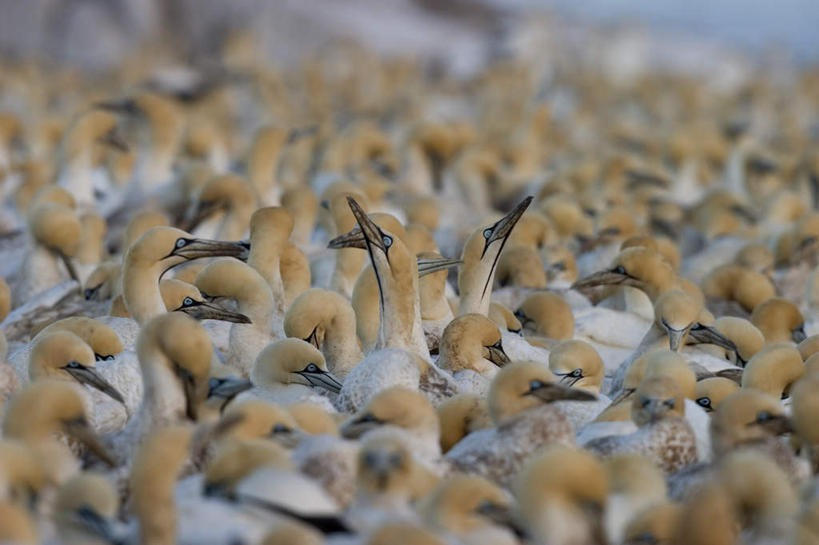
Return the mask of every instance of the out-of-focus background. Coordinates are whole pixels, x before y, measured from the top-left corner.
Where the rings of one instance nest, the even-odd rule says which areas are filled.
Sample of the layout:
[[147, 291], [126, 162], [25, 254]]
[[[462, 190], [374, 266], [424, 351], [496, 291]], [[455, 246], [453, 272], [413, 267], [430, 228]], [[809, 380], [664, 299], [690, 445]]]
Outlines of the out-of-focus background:
[[273, 63], [290, 63], [335, 38], [352, 38], [383, 54], [417, 55], [437, 61], [455, 72], [469, 73], [489, 58], [527, 39], [519, 22], [540, 27], [551, 25], [549, 37], [562, 42], [578, 39], [578, 47], [608, 49], [613, 57], [628, 51], [632, 70], [648, 63], [670, 64], [698, 71], [709, 70], [718, 74], [725, 70], [722, 59], [740, 52], [754, 60], [812, 60], [819, 51], [819, 34], [814, 29], [819, 16], [819, 3], [814, 0], [584, 0], [579, 2], [570, 0], [0, 0], [0, 54], [29, 56], [34, 54], [92, 69], [107, 67], [135, 48], [153, 40], [171, 40], [181, 60], [202, 60], [213, 54], [231, 28], [249, 27], [256, 31], [258, 53]]

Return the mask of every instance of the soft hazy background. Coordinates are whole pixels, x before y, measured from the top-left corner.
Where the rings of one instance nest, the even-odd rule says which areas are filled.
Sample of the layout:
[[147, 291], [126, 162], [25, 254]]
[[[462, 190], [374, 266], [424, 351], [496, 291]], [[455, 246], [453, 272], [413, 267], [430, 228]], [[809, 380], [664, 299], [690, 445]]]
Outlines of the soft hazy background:
[[[654, 49], [666, 49], [689, 65], [708, 64], [715, 47], [727, 55], [739, 50], [753, 59], [815, 60], [819, 49], [819, 0], [308, 0], [0, 0], [0, 48], [4, 54], [41, 54], [87, 67], [103, 67], [139, 44], [161, 36], [172, 39], [181, 57], [202, 59], [213, 52], [227, 29], [249, 26], [257, 31], [265, 56], [275, 62], [289, 62], [335, 37], [353, 37], [383, 53], [414, 53], [437, 58], [456, 70], [468, 71], [516, 39], [508, 31], [521, 21], [532, 21], [537, 13], [560, 15], [558, 24], [552, 16], [548, 21], [560, 37], [587, 29], [589, 24], [607, 29], [628, 27], [635, 37], [632, 41], [638, 55], [663, 56]], [[606, 47], [598, 41], [588, 47]]]

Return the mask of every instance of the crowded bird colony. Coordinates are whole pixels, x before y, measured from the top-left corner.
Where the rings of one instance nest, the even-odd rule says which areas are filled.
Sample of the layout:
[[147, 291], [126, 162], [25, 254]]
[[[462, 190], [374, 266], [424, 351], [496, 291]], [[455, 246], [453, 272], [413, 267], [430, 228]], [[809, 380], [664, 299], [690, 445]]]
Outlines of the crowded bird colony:
[[580, 55], [512, 55], [487, 62], [477, 75], [458, 77], [413, 58], [383, 58], [345, 41], [289, 67], [275, 67], [253, 54], [248, 35], [236, 34], [210, 63], [194, 70], [160, 66], [155, 52], [139, 51], [107, 72], [86, 73], [40, 61], [3, 61], [0, 125], [0, 312], [4, 318], [0, 370], [0, 542], [16, 544], [273, 545], [637, 545], [819, 544], [819, 540], [819, 306], [819, 71], [751, 71], [731, 86], [661, 67], [625, 79]]

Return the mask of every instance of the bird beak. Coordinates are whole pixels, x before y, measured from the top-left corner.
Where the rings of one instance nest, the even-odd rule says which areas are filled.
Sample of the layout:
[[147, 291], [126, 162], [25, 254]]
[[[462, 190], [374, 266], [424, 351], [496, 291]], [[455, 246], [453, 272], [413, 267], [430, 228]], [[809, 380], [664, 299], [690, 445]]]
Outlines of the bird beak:
[[682, 329], [676, 329], [672, 328], [664, 323], [663, 325], [667, 333], [669, 341], [669, 346], [671, 351], [675, 352], [679, 352], [681, 348], [683, 339], [688, 332], [690, 327]]
[[489, 229], [491, 233], [489, 237], [485, 237], [485, 244], [481, 257], [483, 257], [492, 243], [496, 241], [502, 241], [502, 245], [505, 244], [515, 225], [533, 200], [533, 196], [528, 196], [522, 201], [511, 211]]
[[99, 138], [99, 142], [113, 148], [120, 152], [125, 153], [129, 151], [129, 147], [121, 135], [114, 129]]
[[734, 342], [723, 335], [717, 330], [710, 326], [706, 326], [696, 322], [690, 330], [689, 339], [695, 340], [697, 344], [711, 344], [719, 346], [730, 351], [736, 352], [737, 348]]
[[199, 388], [197, 386], [195, 377], [187, 369], [175, 364], [174, 369], [175, 374], [181, 382], [183, 389], [185, 399], [186, 411], [186, 416], [192, 421], [196, 421], [198, 417]]
[[340, 429], [341, 436], [348, 439], [355, 439], [359, 438], [367, 432], [383, 424], [381, 420], [375, 418], [369, 414], [352, 418], [343, 424]]
[[539, 387], [528, 390], [525, 395], [531, 395], [538, 398], [545, 403], [550, 403], [556, 401], [568, 400], [579, 401], [593, 401], [598, 400], [596, 396], [584, 390], [572, 388], [556, 383], [541, 383]]
[[80, 278], [77, 272], [72, 259], [68, 256], [62, 253], [63, 252], [58, 252], [59, 257], [65, 266], [69, 275], [71, 279], [81, 284]]
[[505, 527], [511, 530], [518, 538], [523, 538], [527, 536], [526, 532], [516, 519], [512, 510], [509, 506], [491, 502], [485, 502], [476, 510], [479, 514], [497, 525]]
[[625, 388], [611, 401], [610, 406], [614, 406], [620, 403], [630, 396], [636, 390], [629, 388]]
[[250, 380], [236, 377], [228, 377], [216, 378], [209, 378], [207, 399], [217, 398], [229, 401], [242, 392], [251, 389], [253, 386]]
[[190, 232], [198, 226], [209, 217], [218, 211], [222, 208], [222, 204], [216, 201], [198, 201], [192, 204], [185, 215], [184, 225], [182, 226], [183, 230]]
[[173, 250], [170, 255], [183, 257], [188, 260], [200, 258], [225, 256], [239, 258], [247, 253], [247, 247], [240, 242], [222, 241], [203, 239], [194, 239], [181, 248]]
[[575, 282], [570, 288], [580, 291], [600, 286], [611, 285], [627, 285], [639, 287], [640, 283], [628, 275], [608, 270], [602, 270], [587, 276]]
[[508, 355], [506, 354], [500, 341], [499, 341], [493, 345], [486, 347], [489, 353], [488, 359], [492, 362], [499, 367], [502, 367], [510, 362]]
[[777, 436], [786, 434], [794, 431], [791, 421], [786, 415], [776, 415], [770, 417], [763, 422], [758, 422], [759, 425], [773, 435]]
[[126, 99], [124, 100], [114, 100], [97, 102], [92, 106], [95, 108], [119, 114], [126, 114], [133, 115], [139, 113], [140, 111], [133, 99]]
[[805, 340], [807, 337], [804, 327], [804, 324], [802, 324], [796, 328], [792, 329], [792, 338], [794, 342], [798, 344]]
[[441, 258], [418, 258], [417, 260], [419, 277], [421, 277], [442, 270], [457, 266], [463, 262], [459, 259]]
[[357, 225], [350, 232], [337, 236], [328, 242], [327, 248], [332, 249], [355, 248], [366, 249], [366, 240], [362, 231]]
[[124, 405], [125, 401], [121, 394], [107, 381], [101, 376], [97, 370], [91, 367], [80, 365], [76, 367], [64, 367], [64, 370], [70, 374], [74, 379], [81, 383], [96, 389]]
[[741, 385], [744, 369], [739, 367], [735, 368], [727, 368], [716, 372], [715, 376], [719, 377], [726, 378], [735, 382], [739, 385]]
[[202, 320], [209, 319], [244, 324], [248, 324], [252, 322], [246, 315], [225, 309], [218, 305], [204, 302], [199, 303], [191, 306], [179, 307], [176, 311], [184, 312], [186, 314], [197, 320]]
[[115, 459], [103, 445], [99, 437], [90, 426], [86, 419], [81, 418], [76, 419], [64, 422], [63, 426], [66, 434], [82, 443], [92, 452], [112, 468], [117, 465]]
[[103, 542], [113, 544], [120, 543], [120, 538], [114, 530], [114, 527], [111, 521], [104, 517], [88, 506], [83, 506], [75, 512], [76, 520], [90, 533], [100, 537]]
[[335, 378], [331, 373], [322, 371], [322, 372], [313, 373], [307, 372], [299, 372], [297, 373], [306, 379], [312, 387], [322, 388], [334, 393], [338, 394], [343, 384]]
[[347, 201], [358, 224], [366, 244], [377, 246], [383, 252], [386, 254], [387, 250], [383, 243], [380, 228], [371, 220], [360, 206], [352, 197], [348, 196]]
[[317, 330], [318, 326], [316, 326], [308, 337], [304, 339], [307, 342], [311, 344], [317, 349], [319, 349], [319, 342], [317, 334]]

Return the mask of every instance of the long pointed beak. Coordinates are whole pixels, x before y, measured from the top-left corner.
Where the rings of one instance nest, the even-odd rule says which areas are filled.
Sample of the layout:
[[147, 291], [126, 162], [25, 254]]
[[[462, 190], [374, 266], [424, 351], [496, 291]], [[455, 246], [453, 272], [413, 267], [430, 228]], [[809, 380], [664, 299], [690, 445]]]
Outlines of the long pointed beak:
[[347, 201], [358, 224], [366, 243], [374, 245], [378, 247], [386, 253], [387, 249], [384, 244], [381, 238], [381, 232], [379, 228], [367, 215], [357, 202], [352, 197], [348, 196]]
[[345, 422], [340, 428], [341, 436], [348, 439], [357, 439], [369, 431], [378, 427], [384, 423], [379, 420], [374, 418], [366, 418], [366, 414], [364, 417], [355, 417]]
[[61, 252], [58, 252], [59, 257], [65, 266], [70, 277], [76, 282], [81, 283], [80, 279], [75, 266], [72, 259]]
[[107, 395], [120, 403], [125, 404], [123, 396], [95, 369], [87, 366], [79, 366], [77, 367], [65, 367], [64, 370], [80, 383], [85, 384], [94, 388]]
[[463, 262], [459, 259], [443, 258], [417, 258], [418, 268], [418, 275], [421, 277], [442, 270], [457, 266]]
[[223, 256], [239, 258], [247, 253], [247, 247], [240, 242], [210, 240], [208, 239], [194, 239], [181, 248], [176, 249], [170, 254], [182, 257], [189, 260], [192, 259]]
[[737, 348], [734, 342], [720, 333], [719, 331], [712, 327], [696, 323], [691, 329], [689, 334], [689, 344], [692, 344], [690, 340], [695, 340], [697, 344], [713, 344], [721, 347], [727, 350], [736, 352]]
[[510, 360], [508, 356], [505, 352], [500, 342], [488, 347], [486, 347], [489, 352], [489, 358], [487, 358], [499, 367], [502, 367], [510, 362]]
[[300, 372], [299, 374], [305, 378], [312, 386], [325, 389], [336, 394], [339, 393], [342, 387], [342, 383], [335, 378], [331, 373], [327, 372], [310, 373], [308, 372]]
[[79, 441], [102, 460], [111, 467], [117, 466], [115, 459], [103, 445], [100, 439], [84, 418], [81, 418], [65, 422], [63, 426], [66, 433], [73, 438]]
[[669, 346], [671, 351], [675, 352], [679, 352], [682, 345], [682, 341], [688, 330], [687, 328], [680, 330], [665, 326], [665, 330], [666, 330], [669, 341]]
[[200, 320], [210, 319], [243, 324], [248, 324], [252, 322], [246, 315], [228, 310], [211, 303], [201, 302], [201, 303], [189, 306], [181, 307], [175, 310], [185, 313], [195, 319]]
[[636, 390], [629, 388], [625, 388], [620, 391], [616, 397], [611, 400], [610, 406], [614, 406], [620, 403], [629, 397]]
[[356, 226], [350, 232], [337, 236], [328, 242], [327, 248], [332, 249], [355, 248], [366, 249], [366, 240], [360, 227]]
[[774, 435], [781, 435], [793, 432], [793, 427], [790, 419], [785, 415], [779, 415], [775, 416], [772, 416], [765, 421], [758, 424]]
[[742, 378], [743, 372], [744, 374], [744, 369], [739, 367], [734, 368], [727, 368], [716, 372], [714, 375], [718, 377], [727, 378], [735, 382], [741, 386]]
[[589, 392], [581, 389], [577, 389], [554, 383], [542, 383], [539, 387], [530, 390], [525, 394], [536, 397], [546, 403], [550, 403], [556, 401], [566, 400], [583, 401], [594, 401], [598, 398]]
[[230, 400], [240, 393], [253, 387], [252, 382], [247, 379], [236, 377], [220, 377], [222, 378], [211, 377], [208, 382], [209, 388], [207, 396], [208, 399], [215, 398], [221, 398], [226, 400]]
[[115, 531], [112, 521], [102, 516], [93, 509], [87, 506], [83, 506], [75, 512], [75, 518], [88, 532], [99, 537], [103, 542], [115, 544], [120, 542], [120, 538]]
[[222, 205], [218, 202], [214, 201], [197, 201], [190, 206], [186, 212], [182, 229], [186, 231], [190, 232], [198, 226], [209, 217], [221, 209]]
[[581, 290], [607, 285], [632, 285], [633, 279], [627, 275], [611, 271], [605, 270], [594, 273], [576, 281], [570, 289]]
[[523, 200], [511, 211], [507, 214], [493, 226], [491, 228], [491, 234], [486, 239], [483, 253], [485, 254], [489, 246], [494, 242], [499, 240], [504, 241], [508, 238], [517, 222], [531, 203], [533, 199], [531, 195]]

